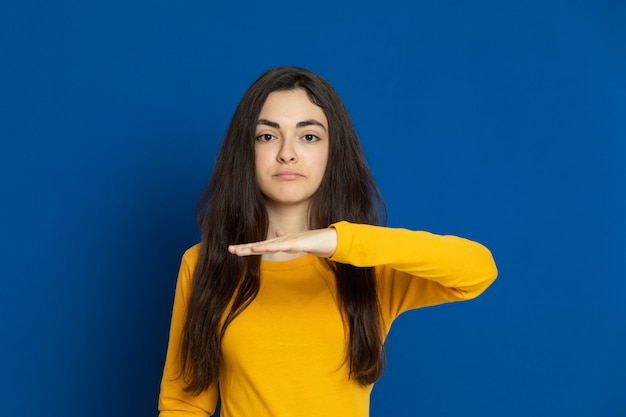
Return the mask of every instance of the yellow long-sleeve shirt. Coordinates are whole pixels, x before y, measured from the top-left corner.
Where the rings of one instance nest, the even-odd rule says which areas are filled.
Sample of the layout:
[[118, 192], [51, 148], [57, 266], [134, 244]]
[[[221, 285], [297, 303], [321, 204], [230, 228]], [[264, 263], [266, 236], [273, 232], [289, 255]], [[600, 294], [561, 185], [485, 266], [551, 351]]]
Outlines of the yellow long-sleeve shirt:
[[[334, 275], [322, 259], [309, 255], [285, 262], [262, 261], [260, 290], [256, 298], [227, 328], [222, 343], [223, 361], [220, 366], [219, 390], [214, 386], [197, 396], [183, 391], [184, 384], [179, 377], [179, 347], [191, 286], [192, 275], [199, 255], [199, 244], [184, 253], [177, 284], [173, 310], [168, 350], [161, 387], [159, 402], [160, 417], [206, 416], [214, 413], [218, 396], [221, 400], [221, 416], [228, 417], [269, 416], [274, 417], [365, 417], [369, 415], [369, 402], [372, 385], [364, 387], [348, 377], [348, 364], [346, 360], [346, 335], [336, 297]], [[491, 253], [481, 244], [453, 236], [442, 236], [424, 232], [339, 222], [333, 225], [338, 234], [338, 248], [330, 260], [354, 265], [375, 267], [385, 336], [396, 316], [409, 309], [474, 298], [484, 291], [496, 277], [497, 271]]]

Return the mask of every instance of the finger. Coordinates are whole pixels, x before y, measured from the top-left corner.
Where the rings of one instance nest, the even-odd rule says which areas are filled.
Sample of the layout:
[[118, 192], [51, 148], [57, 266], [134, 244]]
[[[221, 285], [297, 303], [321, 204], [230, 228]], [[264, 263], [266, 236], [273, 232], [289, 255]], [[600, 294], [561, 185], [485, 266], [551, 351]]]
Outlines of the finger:
[[279, 245], [272, 243], [274, 240], [266, 241], [245, 244], [235, 245], [229, 245], [228, 250], [229, 252], [238, 256], [244, 256], [257, 255], [267, 253], [272, 253], [282, 251], [284, 245]]
[[244, 244], [246, 245], [229, 245], [228, 247], [228, 251], [233, 254], [241, 256], [247, 256], [251, 254], [252, 254], [252, 245], [248, 244]]

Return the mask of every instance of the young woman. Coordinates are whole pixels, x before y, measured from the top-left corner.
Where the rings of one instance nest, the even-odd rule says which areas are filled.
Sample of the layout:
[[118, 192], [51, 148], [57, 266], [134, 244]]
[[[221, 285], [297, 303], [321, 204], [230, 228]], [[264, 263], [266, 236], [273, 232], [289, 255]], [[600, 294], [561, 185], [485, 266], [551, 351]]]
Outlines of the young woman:
[[347, 111], [334, 89], [322, 77], [300, 68], [273, 68], [261, 76], [244, 95], [234, 115], [214, 167], [213, 176], [197, 207], [203, 241], [184, 254], [176, 289], [169, 342], [159, 401], [160, 417], [213, 415], [219, 397], [223, 417], [270, 416], [274, 417], [369, 416], [369, 395], [384, 366], [383, 343], [393, 321], [403, 311], [443, 303], [474, 298], [484, 291], [498, 275], [491, 254], [484, 246], [462, 238], [379, 226], [386, 211], [366, 162]]

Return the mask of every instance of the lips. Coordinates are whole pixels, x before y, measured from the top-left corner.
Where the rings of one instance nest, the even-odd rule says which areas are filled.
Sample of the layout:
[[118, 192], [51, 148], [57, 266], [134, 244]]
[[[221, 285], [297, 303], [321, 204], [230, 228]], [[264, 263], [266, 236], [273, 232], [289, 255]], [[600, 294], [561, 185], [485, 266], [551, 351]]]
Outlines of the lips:
[[300, 179], [304, 178], [304, 175], [300, 174], [299, 172], [293, 171], [282, 171], [275, 174], [275, 177], [279, 178], [279, 179], [287, 181], [291, 181]]

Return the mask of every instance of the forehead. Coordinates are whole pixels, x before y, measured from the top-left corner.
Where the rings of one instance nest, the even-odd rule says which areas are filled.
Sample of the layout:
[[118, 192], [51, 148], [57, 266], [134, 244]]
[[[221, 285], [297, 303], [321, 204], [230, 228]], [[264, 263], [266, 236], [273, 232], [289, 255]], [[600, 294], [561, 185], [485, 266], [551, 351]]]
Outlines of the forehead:
[[276, 91], [269, 94], [260, 112], [259, 118], [277, 121], [290, 122], [297, 123], [301, 121], [313, 119], [318, 121], [327, 127], [328, 121], [322, 108], [313, 103], [310, 99], [306, 91], [302, 89], [294, 89], [296, 90]]

